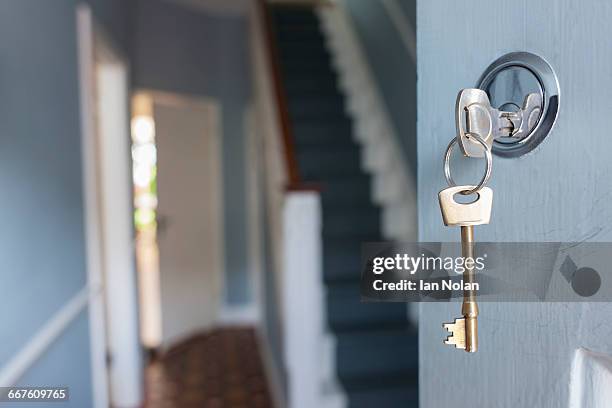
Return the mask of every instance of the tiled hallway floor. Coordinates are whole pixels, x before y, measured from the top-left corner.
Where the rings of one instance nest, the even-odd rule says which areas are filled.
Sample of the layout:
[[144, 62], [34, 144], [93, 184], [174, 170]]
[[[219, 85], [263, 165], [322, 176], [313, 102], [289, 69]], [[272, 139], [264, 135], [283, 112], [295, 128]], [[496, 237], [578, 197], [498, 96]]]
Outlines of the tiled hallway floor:
[[273, 408], [254, 332], [250, 329], [219, 329], [192, 338], [175, 347], [150, 364], [146, 370], [147, 408]]

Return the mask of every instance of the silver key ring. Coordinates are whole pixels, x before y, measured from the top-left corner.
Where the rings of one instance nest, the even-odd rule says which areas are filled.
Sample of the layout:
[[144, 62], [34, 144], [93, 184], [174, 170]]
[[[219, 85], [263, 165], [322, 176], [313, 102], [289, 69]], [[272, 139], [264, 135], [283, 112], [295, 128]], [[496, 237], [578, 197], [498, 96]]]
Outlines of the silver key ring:
[[[481, 137], [474, 133], [466, 133], [465, 137], [472, 138], [478, 142], [483, 146], [486, 160], [486, 164], [485, 173], [479, 183], [472, 189], [461, 191], [460, 193], [464, 195], [469, 195], [478, 192], [488, 181], [491, 175], [492, 167], [492, 157], [491, 152], [487, 144]], [[457, 143], [457, 138], [453, 138], [447, 147], [444, 159], [444, 173], [446, 180], [450, 187], [454, 187], [457, 186], [451, 175], [450, 166], [450, 158], [453, 146]]]

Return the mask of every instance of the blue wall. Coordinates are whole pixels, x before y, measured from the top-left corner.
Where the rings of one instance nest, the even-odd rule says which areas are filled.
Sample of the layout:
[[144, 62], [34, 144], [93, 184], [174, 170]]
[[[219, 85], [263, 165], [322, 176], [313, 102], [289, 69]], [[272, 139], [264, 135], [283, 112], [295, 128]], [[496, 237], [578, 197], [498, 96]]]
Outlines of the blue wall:
[[44, 407], [53, 408], [62, 408], [71, 407], [75, 408], [92, 407], [91, 376], [88, 340], [86, 344], [83, 339], [89, 339], [89, 321], [86, 309], [73, 321], [68, 329], [63, 334], [60, 340], [54, 343], [37, 362], [35, 366], [19, 381], [18, 386], [46, 386], [69, 387], [69, 401], [60, 403], [23, 403], [17, 404], [18, 408], [25, 407], [40, 408]]
[[[2, 0], [0, 4], [0, 192], [0, 212], [4, 215], [0, 233], [0, 343], [0, 367], [20, 350], [61, 307], [86, 285], [86, 261], [83, 218], [81, 148], [76, 30], [76, 2], [72, 0], [37, 1], [33, 0]], [[91, 406], [91, 385], [88, 322], [86, 309], [26, 374], [21, 382], [45, 385], [62, 384], [71, 388], [70, 406], [79, 407]], [[93, 13], [101, 12], [109, 21], [114, 16], [126, 14], [129, 2], [97, 1]], [[128, 32], [119, 19], [107, 30], [121, 45]]]
[[159, 0], [140, 0], [138, 4], [136, 14], [137, 18], [135, 40], [133, 44], [133, 75], [136, 87], [217, 98], [221, 104], [222, 118], [222, 129], [225, 247], [225, 263], [226, 301], [230, 304], [240, 304], [251, 300], [248, 283], [246, 198], [245, 181], [245, 141], [244, 116], [250, 93], [248, 41], [248, 29], [246, 17], [218, 17], [205, 14], [186, 7]]
[[[447, 145], [455, 132], [454, 104], [459, 89], [473, 86], [489, 64], [506, 53], [517, 51], [531, 52], [545, 58], [556, 73], [561, 92], [558, 116], [553, 129], [538, 147], [524, 156], [510, 159], [493, 156], [493, 172], [490, 183], [494, 197], [490, 224], [476, 227], [477, 239], [483, 242], [564, 242], [570, 251], [559, 251], [557, 267], [548, 271], [535, 267], [530, 272], [542, 278], [552, 271], [552, 287], [562, 288], [565, 283], [558, 267], [574, 250], [588, 252], [589, 242], [612, 242], [612, 171], [610, 127], [612, 76], [612, 54], [610, 50], [612, 3], [608, 1], [509, 2], [502, 0], [485, 0], [462, 2], [424, 1], [418, 4], [419, 37], [418, 212], [419, 241], [457, 242], [459, 229], [443, 227], [437, 196], [438, 191], [446, 186], [441, 160]], [[440, 324], [460, 311], [454, 302], [420, 304], [420, 408], [458, 407], [567, 407], [576, 394], [574, 385], [583, 381], [582, 369], [596, 359], [607, 359], [612, 354], [611, 327], [612, 303], [577, 296], [566, 302], [483, 302], [481, 312], [480, 348], [476, 356], [443, 346]], [[482, 161], [463, 158], [457, 153], [452, 167], [460, 183], [474, 182], [482, 176]], [[587, 263], [603, 272], [601, 294], [610, 287], [610, 267], [590, 258]], [[576, 364], [579, 349], [596, 350], [596, 357], [584, 356], [584, 363]], [[438, 374], [442, 372], [462, 372], [455, 380], [442, 383]], [[592, 395], [592, 379], [585, 380], [587, 397], [576, 405], [588, 406], [586, 399]], [[505, 22], [520, 22], [510, 29]]]
[[85, 2], [89, 4], [95, 17], [96, 23], [101, 25], [103, 29], [113, 43], [112, 44], [127, 55], [130, 50], [131, 41], [133, 33], [132, 23], [134, 16], [136, 0], [86, 0]]
[[[390, 18], [388, 13], [381, 1], [363, 0], [345, 0], [345, 4], [351, 17], [378, 86], [381, 92], [397, 134], [401, 146], [414, 174], [416, 174], [416, 67], [402, 41], [398, 31]], [[406, 17], [415, 28], [416, 0], [397, 0]]]

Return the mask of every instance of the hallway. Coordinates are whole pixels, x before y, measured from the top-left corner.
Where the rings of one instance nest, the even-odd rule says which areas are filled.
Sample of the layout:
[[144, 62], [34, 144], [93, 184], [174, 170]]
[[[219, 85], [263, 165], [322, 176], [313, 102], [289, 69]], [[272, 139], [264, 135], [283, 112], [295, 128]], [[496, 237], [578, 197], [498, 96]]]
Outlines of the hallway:
[[[36, 394], [36, 388], [58, 388], [69, 393], [60, 405], [67, 408], [374, 408], [410, 408], [418, 399], [418, 341], [415, 320], [404, 304], [361, 302], [362, 243], [416, 238], [416, 190], [413, 185], [416, 84], [413, 63], [386, 7], [370, 0], [127, 0], [36, 2], [5, 0], [0, 6], [3, 51], [0, 123], [3, 144], [0, 177], [6, 199], [0, 202], [7, 217], [0, 239], [4, 246], [0, 290], [4, 314], [0, 338], [0, 387], [22, 387], [10, 399]], [[398, 13], [411, 20], [415, 15], [415, 3], [409, 0]]]
[[271, 398], [268, 388], [254, 330], [249, 328], [224, 328], [195, 336], [179, 344], [149, 364], [145, 372], [146, 390], [146, 408], [171, 408], [175, 407], [188, 408], [194, 407], [207, 408], [272, 408]]

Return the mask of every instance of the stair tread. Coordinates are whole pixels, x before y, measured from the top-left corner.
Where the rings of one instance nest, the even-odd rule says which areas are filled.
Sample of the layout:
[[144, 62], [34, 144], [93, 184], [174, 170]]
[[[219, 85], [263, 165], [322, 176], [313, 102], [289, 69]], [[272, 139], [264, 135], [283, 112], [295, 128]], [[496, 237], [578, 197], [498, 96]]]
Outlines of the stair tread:
[[356, 377], [349, 379], [345, 379], [342, 384], [345, 390], [345, 391], [352, 392], [362, 391], [369, 392], [391, 390], [404, 389], [413, 391], [417, 390], [417, 379], [414, 372], [410, 370], [401, 370], [399, 371], [391, 372], [375, 376], [369, 375]]
[[[393, 338], [407, 336], [415, 341], [415, 344], [418, 343], [418, 333], [415, 327], [410, 322], [406, 320], [402, 327], [386, 327], [381, 325], [380, 327], [368, 329], [357, 329], [341, 331], [337, 333], [337, 337], [341, 338], [352, 339], [355, 341], [365, 341], [364, 339], [369, 338], [370, 341], [372, 338], [387, 339], [392, 336]], [[393, 303], [396, 304], [405, 306], [405, 303]], [[381, 303], [371, 303], [373, 306]]]
[[[311, 94], [319, 94], [338, 90], [337, 82], [335, 77], [330, 75], [326, 76], [313, 77], [306, 75], [291, 75], [291, 81], [284, 81], [284, 88], [289, 98], [295, 97], [296, 94], [306, 95]], [[286, 73], [283, 77], [287, 77]]]
[[348, 408], [370, 408], [374, 407], [389, 408], [418, 408], [418, 386], [408, 386], [396, 385], [392, 387], [374, 388], [363, 388], [353, 389], [351, 388], [347, 390], [348, 404]]
[[337, 280], [326, 282], [326, 291], [328, 322], [330, 326], [338, 336], [351, 334], [362, 338], [370, 333], [373, 338], [381, 336], [411, 336], [416, 334], [407, 319], [407, 310], [404, 303], [386, 302], [382, 303], [376, 302], [366, 302], [361, 300], [360, 291], [360, 282], [356, 271], [352, 280], [341, 281]]
[[368, 330], [337, 333], [336, 350], [336, 366], [338, 378], [343, 383], [370, 376], [375, 377], [401, 373], [416, 373], [418, 364], [418, 337], [409, 329], [379, 331]]

